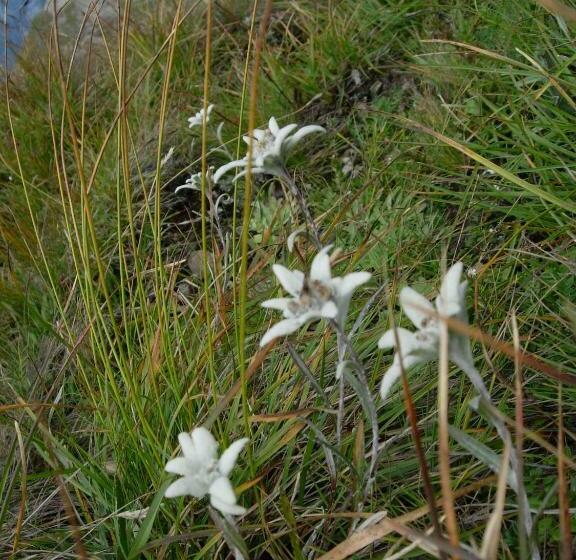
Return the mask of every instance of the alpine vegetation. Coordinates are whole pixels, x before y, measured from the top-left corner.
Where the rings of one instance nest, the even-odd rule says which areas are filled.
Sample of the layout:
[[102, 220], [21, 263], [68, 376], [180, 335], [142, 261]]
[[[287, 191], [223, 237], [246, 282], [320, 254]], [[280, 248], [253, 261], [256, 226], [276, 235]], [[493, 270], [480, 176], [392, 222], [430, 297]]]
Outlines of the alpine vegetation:
[[[208, 166], [206, 180], [209, 187], [216, 185], [229, 171], [240, 169], [232, 181], [242, 178], [251, 167], [252, 172], [271, 175], [287, 186], [299, 204], [305, 220], [305, 225], [296, 226], [287, 239], [288, 251], [292, 253], [297, 236], [304, 236], [314, 243], [316, 250], [308, 272], [290, 269], [277, 263], [272, 266], [274, 274], [287, 295], [262, 301], [262, 308], [280, 311], [284, 317], [261, 335], [259, 346], [263, 348], [276, 339], [290, 335], [311, 322], [323, 320], [336, 333], [336, 357], [335, 374], [338, 381], [338, 392], [336, 424], [336, 445], [341, 445], [345, 418], [345, 384], [350, 385], [364, 412], [370, 433], [367, 465], [363, 471], [356, 502], [357, 511], [362, 511], [373, 488], [378, 466], [380, 439], [376, 401], [370, 389], [369, 369], [355, 350], [352, 339], [361, 334], [363, 311], [349, 332], [345, 327], [354, 292], [373, 276], [367, 271], [352, 272], [341, 276], [333, 276], [332, 266], [337, 254], [332, 245], [323, 246], [319, 230], [300, 188], [286, 168], [286, 159], [296, 144], [309, 134], [326, 131], [320, 125], [311, 125], [300, 128], [294, 123], [281, 128], [272, 116], [266, 129], [256, 129], [243, 139], [249, 147], [248, 155], [241, 159], [231, 159], [222, 137], [223, 124], [218, 125], [216, 136], [220, 144], [207, 153], [222, 152], [232, 160], [215, 170]], [[503, 441], [509, 446], [510, 434], [494, 409], [488, 390], [475, 366], [469, 338], [466, 333], [468, 322], [466, 299], [467, 282], [462, 280], [464, 264], [456, 261], [445, 274], [434, 304], [411, 287], [403, 287], [399, 296], [401, 307], [414, 326], [414, 332], [402, 327], [387, 330], [379, 339], [378, 348], [395, 349], [395, 354], [380, 383], [380, 400], [386, 401], [391, 389], [404, 371], [439, 358], [444, 321], [458, 323], [460, 328], [447, 330], [448, 359], [463, 371], [478, 392], [483, 410]], [[237, 558], [245, 558], [243, 540], [229, 516], [246, 514], [246, 509], [237, 504], [233, 487], [228, 477], [247, 438], [236, 441], [218, 458], [216, 441], [206, 428], [196, 428], [192, 433], [179, 435], [183, 456], [169, 461], [165, 470], [181, 476], [167, 488], [166, 497], [189, 495], [199, 498], [209, 495], [211, 505], [228, 517], [228, 525], [222, 525], [223, 534]], [[322, 398], [329, 404], [328, 397], [306, 364], [307, 359], [288, 343], [288, 350], [294, 362]], [[532, 521], [525, 491], [517, 484], [513, 484], [524, 513], [523, 522], [527, 533], [531, 531]], [[194, 172], [176, 191], [183, 189], [200, 190], [202, 175]], [[509, 454], [510, 480], [518, 480], [519, 462], [513, 449]], [[200, 126], [213, 108], [211, 104], [206, 115], [201, 111], [190, 120], [191, 126]], [[223, 249], [226, 245], [224, 234], [220, 233]]]
[[[463, 263], [457, 261], [445, 274], [434, 306], [429, 300], [410, 287], [404, 287], [400, 293], [400, 305], [417, 330], [413, 332], [399, 327], [386, 331], [379, 340], [378, 345], [381, 349], [395, 348], [395, 353], [392, 364], [383, 377], [380, 388], [380, 396], [385, 401], [391, 388], [405, 371], [417, 365], [438, 359], [440, 346], [440, 321], [455, 319], [465, 328], [469, 325], [465, 299], [467, 282], [461, 280], [463, 269]], [[494, 408], [489, 392], [474, 364], [469, 337], [459, 332], [450, 332], [448, 340], [448, 359], [463, 371], [478, 393], [480, 406], [474, 406], [483, 410], [505, 444], [509, 446], [511, 439], [509, 431], [499, 414]], [[524, 489], [515, 484], [510, 484], [517, 494], [526, 534], [530, 534], [533, 524], [528, 498]], [[521, 478], [519, 472], [519, 459], [514, 449], [510, 449], [509, 456], [510, 480], [517, 480]], [[536, 560], [540, 557], [537, 547], [531, 546], [531, 558]], [[486, 453], [479, 456], [485, 459]]]
[[[437, 359], [439, 352], [440, 327], [438, 319], [455, 318], [467, 324], [467, 316], [465, 299], [467, 282], [461, 282], [463, 263], [459, 262], [450, 267], [442, 282], [440, 292], [435, 301], [436, 307], [426, 298], [410, 287], [403, 288], [399, 296], [401, 307], [416, 328], [416, 333], [400, 327], [386, 331], [378, 341], [379, 348], [384, 349], [394, 348], [396, 350], [392, 364], [383, 377], [380, 389], [381, 398], [385, 401], [391, 388], [401, 376], [402, 368], [406, 371], [417, 365]], [[472, 354], [468, 337], [458, 333], [451, 333], [449, 339], [449, 359], [464, 371], [474, 368]]]
[[279, 264], [273, 264], [273, 271], [283, 288], [289, 293], [291, 297], [276, 298], [268, 300], [262, 303], [263, 307], [282, 311], [285, 318], [273, 326], [265, 333], [260, 342], [260, 346], [264, 346], [276, 338], [291, 334], [310, 321], [322, 319], [334, 320], [343, 329], [352, 295], [355, 290], [370, 279], [371, 274], [367, 272], [354, 272], [341, 277], [332, 277], [329, 252], [333, 246], [329, 245], [320, 250], [314, 258], [308, 275], [298, 270], [290, 270]]
[[[43, 20], [5, 79], [0, 194], [0, 558], [87, 558], [230, 560], [324, 560], [437, 558], [441, 560], [570, 559], [575, 552], [576, 390], [576, 248], [574, 232], [576, 151], [569, 131], [576, 130], [572, 8], [553, 2], [451, 2], [446, 26], [446, 2], [337, 1], [80, 2]], [[4, 5], [32, 4], [41, 0], [5, 0]], [[105, 6], [90, 16], [87, 4]]]
[[[185, 182], [185, 183], [177, 187], [174, 192], [177, 193], [183, 190], [188, 189], [197, 191], [201, 191], [202, 172], [191, 174], [189, 178]], [[213, 166], [208, 169], [206, 173], [206, 180], [208, 183], [211, 179], [214, 167]]]
[[218, 444], [210, 432], [206, 428], [200, 427], [195, 429], [190, 433], [179, 433], [178, 438], [183, 456], [172, 459], [165, 465], [165, 471], [181, 476], [169, 486], [165, 493], [165, 497], [171, 498], [189, 495], [199, 499], [209, 494], [211, 506], [225, 514], [241, 515], [247, 512], [245, 508], [238, 505], [233, 487], [228, 477], [234, 466], [241, 451], [249, 440], [245, 437], [234, 442], [218, 457]]
[[203, 108], [194, 115], [188, 118], [189, 128], [202, 127], [205, 121], [207, 124], [210, 120], [210, 115], [214, 107], [214, 103], [207, 106], [206, 111]]
[[[292, 149], [306, 136], [315, 132], [325, 132], [324, 127], [317, 125], [308, 125], [293, 133], [299, 126], [293, 123], [280, 128], [275, 117], [270, 117], [267, 129], [254, 129], [251, 134], [243, 136], [243, 140], [249, 147], [249, 152], [244, 158], [232, 161], [218, 168], [214, 175], [215, 184], [230, 170], [240, 168], [244, 169], [235, 175], [234, 180], [238, 179], [246, 174], [249, 161], [251, 162], [251, 173], [256, 174], [284, 175], [286, 159]], [[250, 146], [252, 150], [250, 155]]]

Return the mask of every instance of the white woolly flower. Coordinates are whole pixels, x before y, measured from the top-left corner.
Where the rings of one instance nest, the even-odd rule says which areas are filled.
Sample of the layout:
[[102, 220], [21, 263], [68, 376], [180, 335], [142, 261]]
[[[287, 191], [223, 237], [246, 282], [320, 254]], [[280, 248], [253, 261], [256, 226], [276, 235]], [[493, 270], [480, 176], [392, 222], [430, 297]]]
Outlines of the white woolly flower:
[[219, 459], [217, 454], [218, 445], [211, 433], [206, 428], [200, 427], [195, 429], [190, 433], [180, 433], [178, 437], [183, 456], [168, 461], [165, 467], [166, 472], [177, 474], [181, 476], [166, 489], [165, 496], [169, 498], [190, 495], [200, 499], [209, 493], [211, 505], [223, 513], [234, 515], [240, 515], [246, 512], [245, 508], [237, 505], [235, 492], [228, 477], [237, 460], [238, 456], [248, 441], [247, 437], [232, 443], [222, 454]]
[[[378, 346], [383, 349], [396, 348], [396, 353], [391, 366], [382, 379], [380, 391], [382, 399], [386, 398], [391, 388], [401, 376], [402, 368], [406, 371], [416, 365], [437, 359], [439, 355], [440, 328], [432, 302], [411, 288], [407, 287], [401, 290], [399, 298], [402, 308], [417, 329], [415, 333], [404, 328], [391, 329], [385, 332], [378, 342]], [[442, 317], [454, 317], [464, 323], [468, 323], [465, 301], [467, 282], [460, 282], [464, 264], [458, 262], [449, 269], [443, 280], [439, 295], [436, 299], [436, 312]], [[464, 335], [451, 332], [449, 336], [449, 359], [466, 372], [474, 368], [469, 339]]]
[[[191, 174], [184, 184], [177, 187], [174, 192], [177, 193], [181, 190], [188, 189], [195, 190], [201, 192], [201, 182], [202, 172], [197, 173]], [[210, 178], [214, 168], [211, 166], [206, 173], [206, 182], [210, 181]]]
[[369, 280], [371, 275], [367, 272], [357, 272], [348, 274], [343, 277], [332, 277], [329, 253], [331, 246], [327, 246], [318, 253], [313, 260], [310, 272], [308, 276], [297, 270], [292, 271], [279, 264], [273, 265], [273, 271], [281, 284], [291, 297], [271, 299], [263, 302], [262, 306], [282, 311], [285, 319], [272, 326], [263, 336], [260, 345], [264, 346], [276, 338], [293, 333], [305, 324], [313, 320], [326, 319], [333, 319], [343, 328], [351, 297], [355, 289]]
[[[324, 128], [318, 125], [311, 125], [305, 126], [293, 134], [292, 133], [298, 128], [298, 124], [289, 124], [280, 128], [275, 118], [270, 117], [267, 129], [254, 129], [251, 135], [247, 135], [242, 138], [248, 146], [252, 142], [252, 153], [251, 170], [252, 174], [263, 173], [274, 175], [281, 173], [283, 169], [286, 157], [296, 144], [309, 134], [316, 132], [325, 132]], [[240, 168], [247, 168], [249, 160], [247, 154], [244, 158], [232, 161], [222, 166], [215, 172], [214, 178], [215, 184], [226, 173], [232, 169]], [[235, 181], [247, 173], [247, 169], [245, 169], [235, 176]]]
[[214, 107], [213, 103], [207, 106], [206, 112], [205, 114], [204, 107], [193, 116], [188, 118], [189, 128], [192, 128], [198, 126], [202, 126], [204, 122], [208, 123], [210, 119], [210, 114]]

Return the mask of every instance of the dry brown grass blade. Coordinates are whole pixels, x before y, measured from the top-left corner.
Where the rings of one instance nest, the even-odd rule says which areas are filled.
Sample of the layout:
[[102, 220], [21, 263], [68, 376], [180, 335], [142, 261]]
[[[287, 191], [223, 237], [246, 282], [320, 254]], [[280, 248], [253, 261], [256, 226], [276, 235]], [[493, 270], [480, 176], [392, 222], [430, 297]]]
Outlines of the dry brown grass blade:
[[430, 536], [400, 523], [395, 520], [389, 520], [389, 524], [398, 533], [415, 543], [423, 543], [427, 545], [426, 550], [437, 548], [437, 557], [442, 557], [443, 554], [447, 553], [454, 557], [462, 558], [462, 560], [481, 560], [477, 555], [463, 548], [453, 546], [443, 539], [432, 535]]
[[93, 410], [91, 407], [78, 407], [75, 405], [69, 405], [61, 403], [33, 402], [27, 402], [23, 401], [20, 403], [13, 403], [5, 405], [0, 405], [0, 414], [5, 413], [12, 410], [25, 409], [29, 408], [35, 410], [45, 408], [68, 408], [72, 409], [81, 408]]
[[[558, 449], [550, 443], [542, 436], [536, 432], [525, 427], [520, 427], [523, 437], [527, 438], [533, 441], [556, 457], [560, 457]], [[565, 465], [570, 467], [572, 470], [576, 470], [576, 462], [569, 457], [563, 452], [561, 456]], [[517, 427], [514, 420], [502, 415], [502, 420], [507, 423], [511, 427]]]
[[500, 536], [504, 510], [511, 448], [511, 442], [506, 439], [498, 478], [498, 484], [494, 509], [485, 529], [481, 553], [483, 560], [496, 560], [497, 558], [500, 541]]
[[567, 21], [572, 23], [576, 23], [576, 10], [573, 8], [557, 0], [536, 0], [540, 5], [552, 14], [558, 16], [563, 17]]
[[[88, 560], [88, 555], [82, 539], [81, 528], [81, 522], [78, 517], [65, 481], [60, 473], [64, 470], [61, 465], [52, 445], [53, 436], [48, 428], [41, 419], [40, 414], [36, 415], [29, 407], [26, 411], [38, 427], [42, 433], [46, 447], [47, 453], [46, 461], [53, 470], [57, 488], [60, 496], [65, 513], [65, 515], [74, 545], [77, 557], [81, 560]], [[19, 401], [23, 402], [20, 398]]]
[[527, 366], [548, 376], [549, 377], [567, 385], [576, 386], [576, 376], [562, 371], [544, 362], [534, 355], [525, 351], [515, 349], [514, 345], [497, 339], [485, 333], [481, 330], [455, 318], [443, 316], [435, 312], [420, 306], [414, 305], [421, 312], [446, 323], [451, 330], [464, 335], [506, 355], [519, 362], [519, 364]]
[[[429, 515], [433, 526], [434, 534], [438, 537], [442, 537], [442, 531], [437, 510], [436, 498], [433, 491], [426, 458], [422, 445], [416, 410], [413, 401], [406, 373], [403, 362], [400, 339], [395, 325], [392, 319], [391, 329], [393, 329], [396, 348], [400, 357], [401, 379], [407, 415], [408, 417], [416, 454], [422, 478], [424, 492], [429, 509]], [[390, 317], [394, 317], [390, 307], [392, 299], [387, 295]], [[441, 556], [442, 560], [446, 558], [445, 554], [442, 551]]]
[[[382, 539], [389, 534], [396, 532], [396, 527], [390, 522], [396, 522], [402, 525], [415, 521], [427, 515], [429, 510], [428, 505], [393, 519], [384, 519], [366, 528], [355, 533], [319, 558], [317, 560], [343, 560], [347, 558], [366, 547]], [[484, 479], [466, 486], [454, 492], [454, 498], [460, 498], [483, 487], [494, 483], [498, 479], [494, 474]], [[441, 503], [438, 507], [442, 507]]]
[[[429, 506], [429, 513], [434, 529], [435, 534], [440, 538], [442, 533], [437, 510], [436, 500], [433, 492], [426, 458], [423, 449], [417, 417], [408, 382], [406, 373], [401, 363], [402, 371], [402, 380], [407, 412], [409, 419], [416, 452], [422, 477], [425, 495]], [[399, 348], [399, 342], [396, 330], [396, 343]], [[445, 558], [444, 553], [440, 557]]]
[[484, 333], [479, 329], [468, 325], [454, 318], [445, 318], [448, 325], [452, 330], [466, 335], [514, 359], [517, 357], [520, 363], [544, 374], [549, 377], [567, 385], [576, 386], [576, 376], [563, 372], [552, 366], [544, 362], [534, 355], [524, 351], [517, 353], [513, 345], [499, 340], [489, 335]]

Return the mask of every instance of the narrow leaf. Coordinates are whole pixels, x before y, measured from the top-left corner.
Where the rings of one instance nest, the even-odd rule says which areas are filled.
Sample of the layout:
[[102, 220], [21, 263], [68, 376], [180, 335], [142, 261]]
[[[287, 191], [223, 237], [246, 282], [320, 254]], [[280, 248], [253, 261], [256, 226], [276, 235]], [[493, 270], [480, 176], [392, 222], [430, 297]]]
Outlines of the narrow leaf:
[[146, 544], [150, 536], [154, 521], [159, 510], [165, 492], [172, 480], [168, 479], [161, 486], [157, 492], [149, 508], [149, 510], [139, 530], [128, 554], [128, 560], [132, 560], [138, 557], [142, 549]]
[[[502, 462], [502, 457], [488, 447], [452, 425], [449, 425], [449, 432], [451, 437], [455, 440], [471, 454], [483, 463], [495, 473], [499, 474]], [[517, 491], [517, 480], [515, 474], [510, 471], [507, 476], [508, 485], [515, 491]]]

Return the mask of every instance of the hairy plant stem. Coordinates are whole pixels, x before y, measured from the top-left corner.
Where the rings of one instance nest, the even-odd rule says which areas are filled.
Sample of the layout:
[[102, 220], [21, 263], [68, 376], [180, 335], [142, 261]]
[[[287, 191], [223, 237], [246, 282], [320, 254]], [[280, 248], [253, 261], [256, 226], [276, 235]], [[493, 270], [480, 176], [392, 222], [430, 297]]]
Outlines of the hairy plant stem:
[[[493, 404], [487, 389], [478, 370], [472, 365], [460, 360], [456, 364], [467, 376], [479, 395], [480, 399], [481, 407], [496, 430], [500, 437], [505, 442], [511, 442], [512, 440], [510, 432]], [[524, 512], [523, 519], [524, 527], [527, 535], [531, 535], [533, 523], [530, 511], [530, 505], [524, 488], [519, 486], [516, 490], [518, 499], [520, 504], [520, 510]], [[520, 462], [515, 447], [511, 445], [510, 452], [510, 466], [512, 471], [517, 474], [520, 468]], [[529, 540], [531, 560], [540, 560], [541, 556], [535, 544]]]
[[322, 245], [318, 228], [312, 216], [305, 199], [302, 193], [296, 184], [294, 180], [285, 167], [282, 167], [279, 171], [277, 176], [283, 181], [288, 188], [290, 192], [297, 202], [304, 217], [305, 221], [311, 232], [311, 238], [317, 249], [321, 249]]
[[[361, 507], [366, 500], [371, 490], [375, 471], [377, 465], [379, 441], [378, 421], [375, 404], [371, 392], [367, 390], [368, 399], [359, 393], [358, 395], [362, 404], [366, 400], [365, 411], [371, 426], [372, 431], [371, 458], [364, 482], [364, 490]], [[333, 319], [331, 323], [337, 334], [338, 346], [338, 353], [339, 365], [344, 363], [344, 358], [347, 352], [350, 357], [350, 362], [360, 375], [359, 381], [368, 389], [368, 378], [363, 364], [354, 349], [349, 338], [344, 331], [343, 326]], [[343, 372], [340, 378], [341, 388], [343, 385], [344, 375]], [[340, 400], [343, 408], [343, 397]]]
[[235, 520], [233, 516], [228, 514], [224, 514], [220, 515], [211, 505], [208, 509], [211, 517], [215, 525], [222, 533], [224, 539], [228, 545], [233, 555], [235, 560], [249, 560], [247, 553], [248, 549], [244, 540], [240, 534]]
[[[344, 416], [344, 375], [341, 375], [339, 381], [339, 392], [338, 409], [336, 427], [337, 441], [340, 446], [341, 441]], [[344, 341], [340, 330], [336, 330], [337, 338], [337, 344], [338, 360], [337, 371], [339, 371], [342, 363], [343, 365], [346, 349], [346, 345]]]

